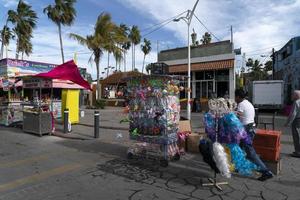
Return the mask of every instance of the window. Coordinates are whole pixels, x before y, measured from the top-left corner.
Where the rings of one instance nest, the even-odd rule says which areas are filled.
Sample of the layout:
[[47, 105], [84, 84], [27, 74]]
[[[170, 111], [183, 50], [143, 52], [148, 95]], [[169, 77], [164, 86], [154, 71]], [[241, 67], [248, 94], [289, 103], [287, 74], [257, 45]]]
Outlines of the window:
[[300, 48], [300, 38], [297, 38], [295, 42], [296, 44], [296, 50], [299, 50]]
[[209, 80], [214, 79], [214, 71], [206, 71], [205, 74], [205, 80]]
[[221, 81], [228, 81], [229, 79], [229, 70], [219, 70], [217, 71], [216, 72], [216, 80]]
[[203, 80], [204, 78], [204, 72], [196, 72], [196, 77], [195, 75], [196, 80]]

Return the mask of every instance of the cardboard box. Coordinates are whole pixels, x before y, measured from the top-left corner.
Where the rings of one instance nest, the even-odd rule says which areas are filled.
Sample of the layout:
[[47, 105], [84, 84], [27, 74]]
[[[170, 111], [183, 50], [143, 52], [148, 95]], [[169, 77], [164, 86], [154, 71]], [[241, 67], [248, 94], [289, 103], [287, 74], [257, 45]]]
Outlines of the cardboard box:
[[187, 138], [187, 151], [190, 152], [195, 153], [199, 153], [199, 142], [200, 140], [205, 138], [206, 136], [206, 134], [204, 133], [191, 133]]
[[273, 174], [278, 175], [279, 175], [282, 169], [282, 162], [280, 158], [277, 162], [265, 162], [266, 166], [270, 169]]
[[190, 120], [180, 120], [179, 123], [179, 132], [192, 132]]

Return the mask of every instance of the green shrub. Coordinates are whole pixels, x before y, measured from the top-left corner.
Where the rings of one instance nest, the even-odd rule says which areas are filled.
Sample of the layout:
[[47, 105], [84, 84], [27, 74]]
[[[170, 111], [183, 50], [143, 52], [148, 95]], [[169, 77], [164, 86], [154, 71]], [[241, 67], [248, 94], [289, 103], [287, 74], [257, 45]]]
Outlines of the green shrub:
[[106, 100], [98, 99], [100, 100], [96, 100], [95, 105], [95, 106], [98, 110], [100, 107], [100, 109], [104, 109], [106, 105]]

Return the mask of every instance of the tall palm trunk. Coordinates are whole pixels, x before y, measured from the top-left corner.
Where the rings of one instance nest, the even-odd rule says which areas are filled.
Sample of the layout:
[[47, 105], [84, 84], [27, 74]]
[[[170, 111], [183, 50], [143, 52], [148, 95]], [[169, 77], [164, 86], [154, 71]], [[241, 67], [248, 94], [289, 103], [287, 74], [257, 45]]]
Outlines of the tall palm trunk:
[[21, 60], [23, 60], [24, 54], [24, 52], [22, 52], [21, 56]]
[[126, 51], [124, 51], [124, 72], [126, 72]]
[[134, 66], [133, 70], [135, 70], [136, 67], [135, 62], [135, 55], [136, 51], [135, 53], [136, 48], [135, 50], [135, 44], [134, 46]]
[[110, 52], [108, 50], [108, 58], [107, 71], [107, 78], [108, 76], [110, 63]]
[[61, 29], [61, 25], [59, 22], [58, 26], [59, 36], [60, 43], [61, 53], [62, 59], [62, 63], [64, 63], [64, 56], [63, 47], [62, 36]]
[[17, 59], [18, 61], [19, 55], [19, 37], [18, 37], [16, 45], [16, 52], [15, 59]]
[[134, 69], [134, 47], [132, 42], [132, 72]]
[[142, 74], [144, 71], [144, 66], [146, 54], [144, 54], [143, 62], [142, 69]]
[[[1, 38], [1, 42], [2, 40], [1, 46], [0, 55], [0, 59], [3, 59], [4, 49], [4, 39], [5, 35], [2, 31]], [[8, 19], [6, 21], [5, 27], [7, 30]], [[5, 29], [1, 30], [4, 31], [4, 30]]]
[[99, 59], [97, 59], [95, 58], [96, 69], [97, 77], [97, 100], [100, 99], [101, 99], [101, 90], [99, 80], [100, 80], [99, 75]]

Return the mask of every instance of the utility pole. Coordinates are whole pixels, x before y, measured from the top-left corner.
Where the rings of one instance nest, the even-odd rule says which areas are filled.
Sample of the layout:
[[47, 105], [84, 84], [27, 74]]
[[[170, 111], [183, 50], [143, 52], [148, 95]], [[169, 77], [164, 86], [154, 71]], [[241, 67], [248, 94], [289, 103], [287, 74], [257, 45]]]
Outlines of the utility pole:
[[274, 80], [274, 72], [275, 58], [275, 51], [273, 47], [272, 50], [272, 80]]
[[231, 37], [232, 51], [233, 52], [234, 51], [233, 40], [233, 29], [232, 24], [230, 27]]
[[197, 0], [192, 10], [188, 10], [187, 15], [184, 17], [180, 17], [173, 20], [175, 22], [177, 22], [181, 20], [185, 21], [187, 25], [188, 31], [187, 29], [188, 44], [188, 48], [187, 46], [188, 52], [188, 76], [187, 80], [188, 84], [187, 99], [187, 119], [190, 120], [191, 118], [191, 106], [190, 102], [191, 94], [191, 57], [190, 32], [190, 27], [191, 23], [194, 13], [194, 12], [199, 1], [200, 0]]
[[159, 48], [159, 41], [157, 39], [157, 62], [158, 60]]

